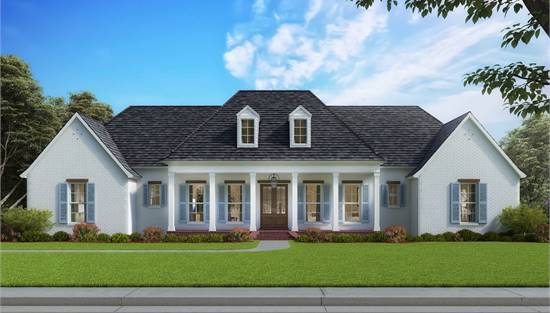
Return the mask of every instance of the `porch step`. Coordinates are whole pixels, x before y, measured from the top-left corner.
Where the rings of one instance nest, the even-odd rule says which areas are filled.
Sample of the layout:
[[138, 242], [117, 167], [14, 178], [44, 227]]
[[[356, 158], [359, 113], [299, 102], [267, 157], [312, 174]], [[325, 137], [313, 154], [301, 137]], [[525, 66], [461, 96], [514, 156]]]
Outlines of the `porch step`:
[[257, 241], [258, 240], [289, 240], [293, 239], [293, 237], [288, 230], [259, 230], [256, 236]]

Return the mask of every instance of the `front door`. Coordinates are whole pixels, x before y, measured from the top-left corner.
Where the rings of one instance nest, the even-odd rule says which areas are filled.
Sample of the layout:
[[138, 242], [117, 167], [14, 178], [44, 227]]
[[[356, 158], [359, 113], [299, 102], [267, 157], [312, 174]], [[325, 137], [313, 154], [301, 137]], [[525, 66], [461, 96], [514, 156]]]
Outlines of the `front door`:
[[261, 184], [261, 229], [288, 229], [288, 186], [285, 184], [281, 184], [274, 188], [269, 184]]

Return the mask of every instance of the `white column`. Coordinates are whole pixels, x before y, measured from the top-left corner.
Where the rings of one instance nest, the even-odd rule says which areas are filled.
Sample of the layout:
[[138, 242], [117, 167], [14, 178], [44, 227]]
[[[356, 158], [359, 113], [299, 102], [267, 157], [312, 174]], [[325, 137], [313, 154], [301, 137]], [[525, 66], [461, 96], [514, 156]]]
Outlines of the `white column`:
[[256, 192], [256, 187], [257, 183], [256, 178], [256, 173], [250, 173], [250, 223], [249, 228], [250, 226], [250, 231], [256, 231], [257, 229], [257, 213]]
[[216, 223], [217, 219], [216, 212], [216, 177], [215, 173], [209, 173], [209, 231], [216, 231]]
[[333, 173], [332, 188], [332, 193], [333, 191], [332, 198], [332, 230], [335, 231], [339, 231], [339, 200], [340, 202], [339, 195], [339, 188], [340, 182], [339, 177], [339, 173]]
[[298, 231], [298, 173], [292, 173], [292, 178], [291, 185], [292, 191], [291, 198], [292, 196], [291, 209], [291, 231]]
[[168, 175], [168, 227], [168, 231], [175, 231], [175, 177], [175, 173], [173, 172], [169, 172]]
[[374, 181], [373, 188], [374, 188], [373, 193], [374, 218], [374, 222], [373, 229], [375, 231], [380, 231], [380, 171], [378, 168], [373, 174]]

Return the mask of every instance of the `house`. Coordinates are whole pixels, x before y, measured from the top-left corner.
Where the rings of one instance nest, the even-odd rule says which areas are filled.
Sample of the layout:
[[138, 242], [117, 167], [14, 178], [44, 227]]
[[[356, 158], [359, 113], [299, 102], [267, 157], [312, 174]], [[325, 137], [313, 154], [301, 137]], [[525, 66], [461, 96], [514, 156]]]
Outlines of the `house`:
[[503, 207], [519, 204], [520, 178], [525, 177], [471, 113], [466, 113], [444, 124], [417, 106], [327, 106], [310, 91], [239, 91], [222, 106], [130, 106], [104, 125], [84, 115], [75, 114], [21, 177], [27, 178], [28, 206], [54, 211], [55, 226], [52, 231], [70, 230], [72, 224], [80, 222], [94, 223], [106, 233], [139, 231], [148, 226], [157, 226], [170, 231], [226, 231], [233, 228], [301, 230], [312, 227], [335, 231], [376, 231], [394, 224], [403, 225], [413, 234], [453, 231], [465, 228], [481, 232], [498, 229], [498, 217]]

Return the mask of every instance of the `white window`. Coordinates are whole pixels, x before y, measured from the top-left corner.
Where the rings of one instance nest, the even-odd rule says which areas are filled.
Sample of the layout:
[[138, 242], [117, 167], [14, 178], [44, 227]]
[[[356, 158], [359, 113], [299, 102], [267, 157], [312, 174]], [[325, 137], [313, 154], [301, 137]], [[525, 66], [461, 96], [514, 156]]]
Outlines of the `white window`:
[[189, 184], [189, 220], [192, 224], [193, 222], [200, 223], [204, 222], [204, 198], [205, 184], [201, 183], [195, 183], [193, 184]]
[[361, 184], [344, 184], [344, 222], [356, 223], [360, 222], [360, 194]]
[[322, 185], [318, 183], [305, 183], [305, 197], [306, 201], [305, 205], [306, 209], [306, 222], [321, 222], [321, 191]]
[[293, 148], [307, 147], [311, 147], [311, 119], [312, 115], [302, 106], [298, 106], [289, 116], [290, 136], [290, 147]]
[[388, 191], [388, 206], [391, 208], [400, 207], [400, 182], [398, 181], [389, 181], [388, 183], [387, 181]]
[[237, 115], [237, 147], [242, 148], [257, 148], [259, 140], [259, 128], [260, 118], [259, 114], [250, 107], [246, 105]]
[[228, 205], [227, 207], [228, 213], [227, 211], [228, 222], [233, 222], [237, 223], [242, 222], [243, 202], [243, 195], [242, 197], [243, 185], [241, 184], [227, 184], [227, 201]]
[[82, 223], [86, 221], [86, 182], [75, 182], [73, 183], [69, 183], [70, 191], [70, 218], [69, 223]]
[[158, 207], [161, 205], [161, 182], [150, 182], [148, 183], [149, 201], [149, 206]]
[[476, 209], [477, 201], [477, 183], [460, 183], [460, 223], [477, 223]]

